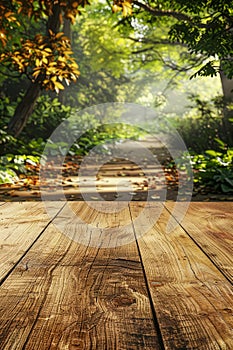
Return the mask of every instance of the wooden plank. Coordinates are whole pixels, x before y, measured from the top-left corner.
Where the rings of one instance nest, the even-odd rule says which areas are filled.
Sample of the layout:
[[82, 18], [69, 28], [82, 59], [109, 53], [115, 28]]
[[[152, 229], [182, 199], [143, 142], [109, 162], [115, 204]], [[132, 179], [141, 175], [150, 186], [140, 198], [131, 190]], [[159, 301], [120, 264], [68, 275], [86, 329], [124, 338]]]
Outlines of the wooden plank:
[[[220, 202], [192, 202], [184, 219], [181, 223], [182, 226], [213, 262], [232, 283], [233, 281], [233, 207], [233, 202], [222, 203]], [[173, 207], [172, 203], [167, 203], [166, 206], [171, 213]]]
[[50, 219], [46, 213], [43, 203], [39, 202], [21, 202], [9, 203], [9, 202], [2, 206], [1, 205], [0, 214], [0, 224], [1, 228], [0, 239], [0, 285], [8, 274], [14, 267], [40, 234], [43, 229], [50, 220]]
[[[150, 231], [138, 240], [138, 244], [147, 278], [148, 284], [161, 331], [165, 349], [196, 349], [200, 350], [225, 349], [233, 349], [233, 293], [231, 284], [185, 232], [180, 226], [170, 233], [166, 233], [166, 228], [169, 218], [169, 214], [165, 208], [159, 220]], [[136, 203], [131, 203], [130, 206], [136, 234], [140, 233], [140, 222], [135, 224], [135, 217], [139, 215], [140, 210]], [[151, 208], [147, 208], [147, 220], [152, 222], [159, 204], [151, 203]]]
[[[88, 247], [68, 238], [68, 236], [78, 237], [90, 233], [90, 228], [85, 224], [78, 224], [69, 222], [69, 212], [65, 208], [59, 215], [58, 221], [66, 221], [65, 227], [67, 231], [63, 234], [50, 225], [39, 239], [31, 248], [22, 261], [3, 284], [0, 294], [0, 327], [1, 331], [0, 342], [4, 350], [22, 349], [26, 350], [33, 349], [88, 349], [124, 350], [145, 349], [161, 349], [152, 316], [142, 269], [135, 242], [127, 245], [109, 248]], [[111, 220], [111, 214], [99, 214], [84, 203], [71, 203], [74, 212], [86, 213], [86, 222], [91, 221], [103, 227], [109, 227]], [[130, 221], [129, 210], [125, 209], [118, 215], [112, 215], [113, 227], [119, 222], [123, 225]], [[127, 227], [128, 233], [134, 235], [132, 227]]]

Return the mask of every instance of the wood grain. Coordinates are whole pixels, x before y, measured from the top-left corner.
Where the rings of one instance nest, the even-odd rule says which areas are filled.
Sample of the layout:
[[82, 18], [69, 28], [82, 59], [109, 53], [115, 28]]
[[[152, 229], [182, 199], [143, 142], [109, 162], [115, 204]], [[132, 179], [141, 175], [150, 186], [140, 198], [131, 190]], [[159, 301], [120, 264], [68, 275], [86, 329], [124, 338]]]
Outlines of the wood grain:
[[[232, 283], [233, 281], [233, 202], [222, 203], [220, 202], [201, 202], [195, 203], [194, 201], [191, 205], [184, 219], [181, 223], [182, 227], [187, 231], [190, 236], [200, 247], [213, 262]], [[172, 203], [167, 203], [166, 206], [171, 213], [173, 205]]]
[[39, 202], [35, 203], [29, 202], [21, 203], [23, 202], [11, 203], [8, 202], [1, 206], [0, 213], [0, 223], [1, 227], [0, 240], [0, 284], [11, 270], [18, 262], [31, 245], [37, 238], [46, 225], [50, 220], [44, 209], [43, 203]]
[[[161, 331], [165, 349], [173, 350], [177, 349], [196, 349], [200, 350], [225, 349], [233, 349], [233, 293], [231, 284], [206, 255], [194, 242], [180, 226], [170, 233], [166, 233], [166, 226], [170, 215], [165, 208], [160, 218], [151, 230], [138, 240], [138, 244], [156, 314]], [[147, 220], [152, 223], [157, 209], [156, 204], [151, 203], [151, 208], [147, 208]], [[130, 208], [133, 220], [138, 216], [139, 209], [136, 203], [131, 203]], [[140, 223], [135, 224], [135, 233], [140, 235]]]
[[[64, 235], [52, 225], [48, 227], [19, 264], [3, 284], [0, 296], [0, 327], [1, 331], [0, 342], [4, 350], [22, 349], [26, 350], [65, 349], [104, 349], [108, 350], [161, 349], [154, 324], [140, 260], [135, 242], [127, 245], [114, 248], [87, 247], [72, 240], [68, 237], [78, 237], [90, 233], [85, 224], [81, 225], [70, 221], [66, 208], [59, 215], [57, 222], [66, 220], [66, 231]], [[111, 224], [109, 214], [98, 214], [92, 209], [87, 207], [82, 203], [73, 203], [69, 205], [78, 213], [81, 205], [82, 213], [86, 212], [86, 217], [92, 218], [93, 224], [99, 224], [100, 220], [103, 228]], [[113, 226], [116, 227], [117, 221], [124, 223], [130, 221], [129, 211], [125, 210], [120, 215], [122, 219], [113, 218]], [[131, 226], [131, 233], [134, 234]]]

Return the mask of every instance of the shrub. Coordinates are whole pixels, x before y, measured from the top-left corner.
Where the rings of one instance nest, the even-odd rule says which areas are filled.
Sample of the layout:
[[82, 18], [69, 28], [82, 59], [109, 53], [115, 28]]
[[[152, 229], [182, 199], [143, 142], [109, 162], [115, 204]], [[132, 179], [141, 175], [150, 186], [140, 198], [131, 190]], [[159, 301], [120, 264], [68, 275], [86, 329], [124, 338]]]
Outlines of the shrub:
[[[190, 114], [182, 118], [176, 118], [175, 122], [175, 126], [177, 130], [183, 139], [188, 149], [196, 153], [200, 153], [208, 149], [212, 149], [217, 150], [218, 146], [215, 140], [216, 138], [220, 139], [224, 139], [222, 116], [222, 109], [221, 98], [216, 98], [210, 101], [203, 101], [197, 96], [190, 96], [190, 98], [195, 104], [196, 108], [193, 108], [191, 116]], [[196, 114], [193, 114], [194, 110]]]
[[211, 150], [207, 150], [204, 154], [200, 154], [191, 156], [191, 160], [195, 175], [194, 179], [195, 183], [199, 186], [204, 186], [212, 191], [226, 193], [233, 192], [233, 148], [227, 148], [222, 141], [217, 139], [219, 146], [219, 151]]

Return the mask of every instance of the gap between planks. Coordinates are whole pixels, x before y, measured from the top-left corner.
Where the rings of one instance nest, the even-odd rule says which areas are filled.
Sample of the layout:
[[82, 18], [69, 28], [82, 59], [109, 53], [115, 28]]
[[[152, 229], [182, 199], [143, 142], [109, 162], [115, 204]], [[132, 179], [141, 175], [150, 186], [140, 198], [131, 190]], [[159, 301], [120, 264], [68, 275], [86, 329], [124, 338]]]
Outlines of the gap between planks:
[[[63, 349], [67, 345], [84, 349], [104, 348], [109, 349], [160, 349], [159, 342], [153, 331], [153, 324], [141, 267], [138, 272], [140, 260], [136, 246], [113, 249], [105, 249], [83, 248], [58, 233], [50, 224], [43, 234], [31, 248], [3, 285], [6, 295], [5, 299], [0, 298], [0, 311], [3, 312], [2, 320], [9, 332], [4, 334], [5, 349], [21, 349], [22, 343], [24, 349], [45, 349], [46, 344], [52, 349]], [[164, 211], [156, 225], [145, 235], [138, 239], [138, 245], [152, 302], [161, 331], [165, 349], [232, 349], [232, 292], [225, 278], [181, 227], [170, 234], [164, 232], [169, 213]], [[156, 204], [151, 204], [146, 213], [147, 219], [153, 221]], [[105, 225], [112, 224], [110, 217], [104, 215], [96, 217], [92, 215], [92, 219], [105, 221]], [[138, 203], [129, 205], [132, 217], [138, 214]], [[139, 238], [142, 222], [134, 225], [134, 232]], [[85, 234], [85, 227], [73, 227], [73, 235], [79, 229], [81, 234]], [[76, 205], [85, 211], [84, 204], [72, 204], [75, 210]], [[4, 312], [4, 301], [11, 307]], [[85, 281], [85, 294], [80, 287]], [[120, 222], [125, 223], [124, 216], [125, 212]], [[71, 291], [66, 288], [71, 286]]]
[[8, 202], [1, 208], [0, 215], [1, 234], [0, 237], [0, 249], [1, 253], [0, 258], [0, 285], [1, 285], [23, 258], [27, 252], [31, 249], [32, 245], [37, 241], [47, 227], [53, 220], [59, 212], [55, 207], [54, 217], [51, 220], [46, 213], [42, 202], [16, 202], [12, 203]]
[[[233, 222], [232, 218], [233, 208], [233, 202], [221, 203], [223, 202], [194, 202], [190, 207], [180, 225], [190, 237], [229, 281], [231, 284], [233, 281]], [[166, 203], [166, 208], [171, 215], [174, 204], [172, 203]], [[174, 217], [176, 220], [179, 215], [179, 207], [177, 213]], [[182, 209], [182, 203], [180, 203], [180, 212]]]
[[[0, 314], [2, 334], [1, 343], [5, 349], [42, 349], [64, 349], [68, 348], [125, 350], [132, 349], [152, 349], [161, 350], [159, 339], [155, 330], [140, 260], [135, 242], [114, 248], [87, 247], [76, 242], [68, 237], [82, 238], [84, 234], [91, 235], [87, 230], [87, 224], [82, 225], [70, 222], [68, 217], [65, 234], [60, 233], [53, 225], [49, 225], [3, 284], [3, 289], [0, 300]], [[101, 222], [103, 228], [110, 226], [112, 219], [108, 214], [97, 214], [89, 209], [89, 216], [94, 224]], [[131, 222], [128, 208], [117, 218], [113, 219], [113, 225], [117, 226], [117, 220], [123, 224]], [[86, 213], [88, 219], [88, 210], [85, 203], [69, 203], [74, 211]], [[67, 216], [67, 205], [54, 221], [65, 220]], [[127, 234], [135, 235], [130, 225]], [[95, 243], [95, 239], [90, 238], [90, 242]]]
[[[148, 233], [138, 239], [138, 244], [150, 291], [164, 343], [165, 349], [201, 349], [205, 350], [220, 349], [233, 349], [233, 311], [233, 299], [232, 286], [222, 273], [216, 267], [198, 246], [179, 225], [172, 233], [166, 233], [166, 225], [169, 219], [170, 213], [165, 209], [157, 222]], [[139, 209], [136, 203], [131, 203], [130, 207], [134, 224], [134, 230], [139, 237], [143, 222], [136, 222], [135, 218], [139, 215]], [[152, 204], [147, 210], [147, 221], [151, 221], [152, 225], [157, 210], [156, 204]]]

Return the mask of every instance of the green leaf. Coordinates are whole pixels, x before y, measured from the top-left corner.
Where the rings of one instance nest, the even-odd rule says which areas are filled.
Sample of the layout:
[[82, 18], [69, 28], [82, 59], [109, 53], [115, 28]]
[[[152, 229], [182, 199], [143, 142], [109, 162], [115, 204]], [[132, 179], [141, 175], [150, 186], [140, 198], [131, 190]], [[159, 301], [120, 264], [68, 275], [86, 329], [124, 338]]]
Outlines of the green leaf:
[[226, 181], [232, 186], [233, 189], [233, 180], [230, 179], [226, 177], [225, 180]]
[[215, 141], [219, 144], [221, 149], [225, 149], [225, 144], [222, 140], [218, 138], [214, 138]]
[[221, 156], [221, 153], [217, 152], [213, 150], [207, 150], [205, 153], [214, 157]]
[[232, 192], [233, 190], [233, 188], [228, 186], [229, 185], [223, 184], [221, 184], [221, 188], [224, 193]]

